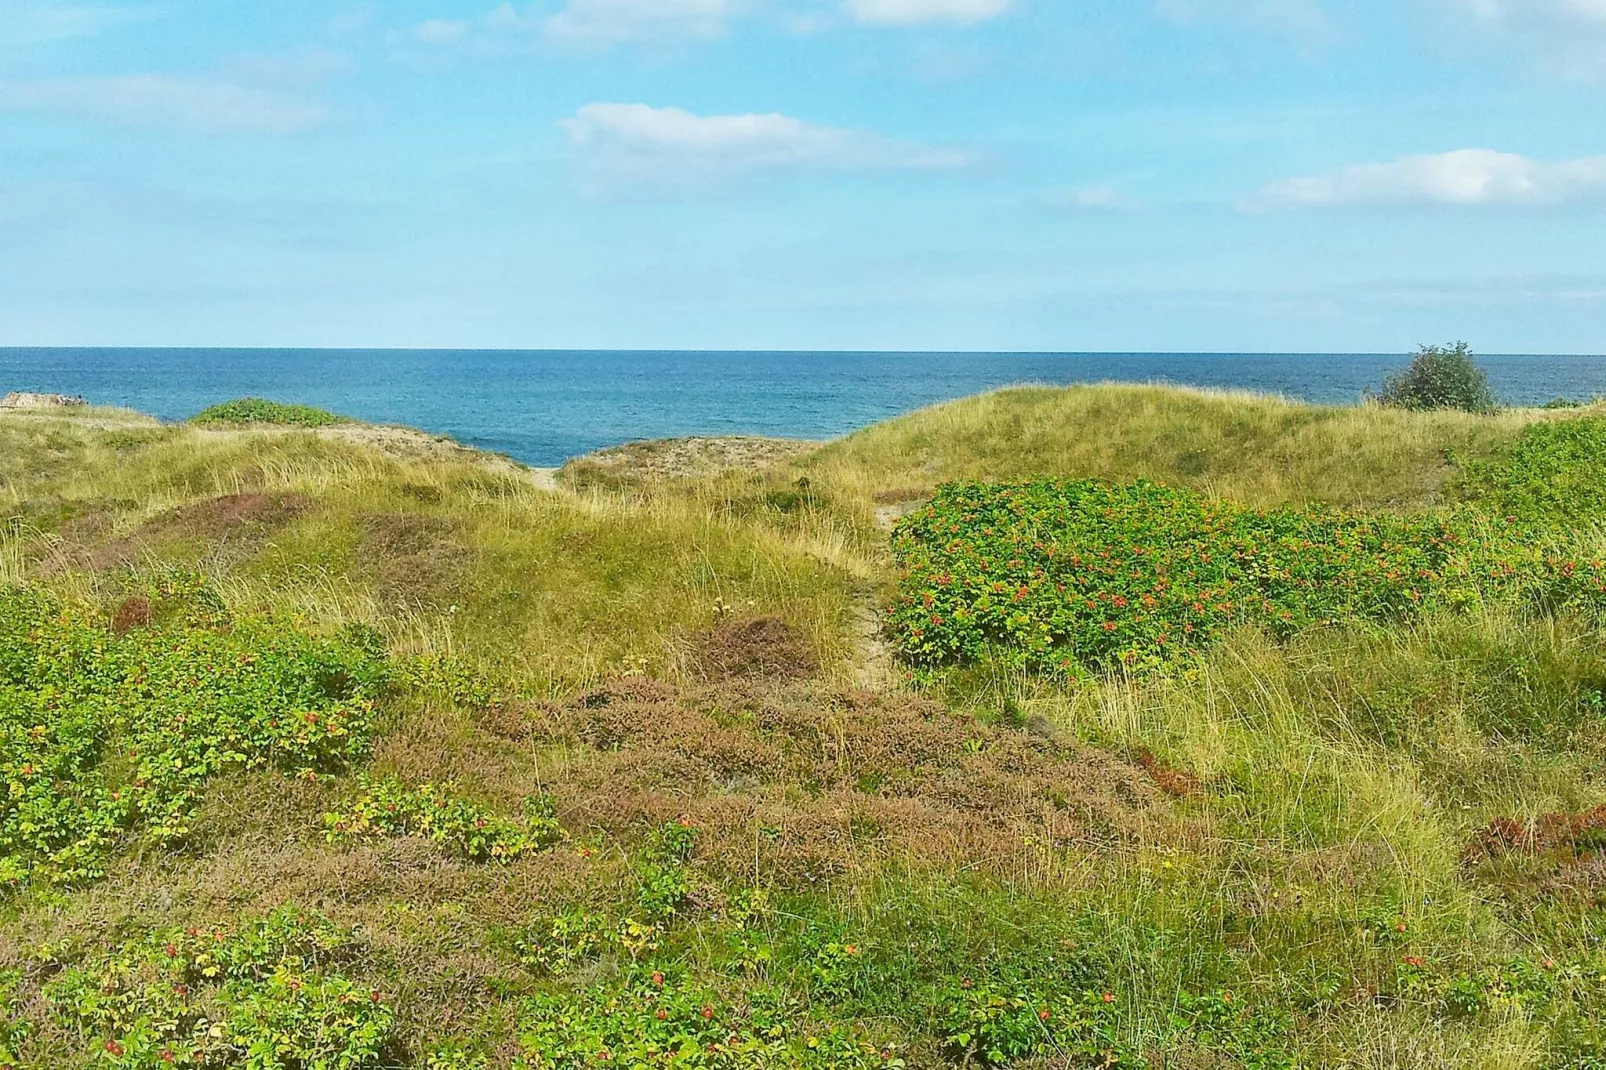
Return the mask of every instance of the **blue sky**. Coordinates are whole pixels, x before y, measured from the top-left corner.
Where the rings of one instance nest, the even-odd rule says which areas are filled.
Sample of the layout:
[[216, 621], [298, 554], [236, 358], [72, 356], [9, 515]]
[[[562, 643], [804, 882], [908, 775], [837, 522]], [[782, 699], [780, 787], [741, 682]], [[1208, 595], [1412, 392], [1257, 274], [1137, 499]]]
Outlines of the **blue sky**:
[[1606, 352], [1606, 0], [533, 0], [394, 0], [380, 5], [278, 0], [0, 0], [0, 344], [1127, 350], [1405, 351], [1420, 342], [1465, 338], [1487, 352]]

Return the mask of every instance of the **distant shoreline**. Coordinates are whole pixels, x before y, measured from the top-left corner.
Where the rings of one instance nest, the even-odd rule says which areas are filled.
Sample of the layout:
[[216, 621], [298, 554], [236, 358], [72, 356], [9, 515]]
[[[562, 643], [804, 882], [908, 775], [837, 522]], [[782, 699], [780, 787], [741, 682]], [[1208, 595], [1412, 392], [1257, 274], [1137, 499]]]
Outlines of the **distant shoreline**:
[[[182, 420], [218, 402], [250, 395], [319, 407], [369, 422], [422, 428], [536, 467], [549, 467], [621, 443], [681, 438], [739, 436], [823, 440], [934, 404], [1021, 383], [1161, 382], [1210, 389], [1241, 389], [1327, 404], [1352, 403], [1405, 359], [1391, 354], [951, 354], [629, 351], [499, 351], [95, 349], [11, 349], [0, 349], [0, 391], [34, 390], [83, 395], [95, 404], [127, 407], [169, 420]], [[1606, 392], [1606, 356], [1483, 356], [1498, 396], [1512, 405], [1540, 405], [1558, 396], [1589, 397]]]

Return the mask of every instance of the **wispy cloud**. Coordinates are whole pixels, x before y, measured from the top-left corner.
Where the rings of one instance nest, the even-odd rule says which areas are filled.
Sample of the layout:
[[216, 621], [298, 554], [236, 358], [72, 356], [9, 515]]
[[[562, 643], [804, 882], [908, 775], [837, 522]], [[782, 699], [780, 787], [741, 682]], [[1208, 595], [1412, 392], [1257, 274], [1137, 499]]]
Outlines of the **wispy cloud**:
[[413, 43], [426, 46], [469, 46], [490, 52], [514, 49], [541, 41], [604, 44], [637, 41], [657, 43], [722, 36], [730, 18], [737, 14], [738, 0], [569, 0], [561, 9], [549, 15], [532, 6], [525, 9], [507, 2], [470, 19], [428, 19], [416, 25], [409, 36]]
[[178, 128], [206, 133], [253, 133], [283, 135], [296, 133], [320, 124], [327, 116], [323, 106], [305, 102], [268, 90], [216, 77], [189, 77], [155, 74], [139, 74], [126, 76], [0, 81], [0, 110], [65, 113], [103, 120]]
[[736, 12], [732, 0], [569, 0], [564, 9], [543, 21], [544, 33], [553, 38], [575, 40], [618, 41], [669, 36], [680, 38], [706, 38], [719, 36], [725, 32], [727, 20]]
[[852, 19], [860, 23], [876, 25], [901, 26], [936, 23], [975, 24], [999, 17], [1012, 6], [1012, 0], [844, 0], [844, 9]]
[[594, 190], [620, 186], [654, 185], [689, 191], [719, 185], [735, 177], [766, 172], [908, 170], [940, 171], [962, 168], [974, 161], [968, 153], [892, 140], [864, 132], [815, 124], [780, 114], [701, 116], [676, 107], [655, 108], [644, 104], [598, 103], [582, 107], [575, 117], [560, 122], [575, 148], [587, 185]]
[[538, 42], [603, 45], [633, 42], [662, 45], [725, 36], [734, 21], [744, 18], [767, 19], [795, 33], [816, 33], [846, 21], [867, 25], [898, 27], [936, 24], [973, 25], [1002, 16], [1016, 0], [832, 0], [833, 7], [768, 3], [763, 0], [564, 0], [562, 8], [549, 14], [541, 8], [506, 2], [475, 17], [459, 19], [433, 18], [417, 23], [405, 37], [411, 44], [432, 47], [468, 47], [487, 52], [516, 50]]
[[1076, 212], [1106, 212], [1128, 210], [1139, 207], [1139, 202], [1109, 185], [1092, 185], [1060, 191], [1049, 198], [1049, 203], [1058, 209]]
[[1404, 204], [1418, 203], [1468, 206], [1489, 205], [1541, 205], [1606, 195], [1606, 155], [1548, 163], [1523, 156], [1486, 149], [1466, 149], [1434, 155], [1410, 155], [1388, 162], [1352, 166], [1330, 175], [1296, 178], [1273, 183], [1245, 207], [1250, 209], [1315, 208], [1349, 205]]
[[1606, 0], [1439, 0], [1451, 17], [1449, 30], [1463, 32], [1469, 28], [1490, 38], [1494, 47], [1528, 54], [1542, 69], [1560, 77], [1594, 79], [1606, 77]]
[[0, 45], [37, 45], [95, 35], [154, 17], [156, 10], [148, 5], [99, 5], [55, 2], [51, 0], [0, 0], [0, 24], [4, 29], [0, 36]]
[[1340, 36], [1337, 22], [1320, 0], [1156, 0], [1154, 11], [1162, 20], [1181, 26], [1221, 22], [1251, 30], [1284, 37], [1307, 49], [1332, 44]]

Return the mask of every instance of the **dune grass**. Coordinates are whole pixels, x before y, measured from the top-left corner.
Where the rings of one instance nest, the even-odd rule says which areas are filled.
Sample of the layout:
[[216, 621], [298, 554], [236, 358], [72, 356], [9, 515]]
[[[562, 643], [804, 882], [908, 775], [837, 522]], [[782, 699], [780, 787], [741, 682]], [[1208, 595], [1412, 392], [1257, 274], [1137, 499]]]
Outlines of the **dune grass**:
[[[116, 597], [129, 574], [177, 566], [202, 572], [235, 605], [296, 613], [328, 626], [356, 620], [375, 626], [405, 651], [469, 658], [522, 686], [545, 692], [565, 690], [627, 667], [672, 671], [688, 635], [707, 628], [724, 607], [780, 615], [806, 631], [829, 662], [845, 656], [840, 635], [851, 577], [784, 534], [748, 528], [677, 502], [636, 508], [603, 498], [583, 499], [539, 489], [518, 470], [456, 450], [398, 455], [363, 443], [304, 431], [287, 434], [216, 433], [177, 428], [110, 434], [66, 425], [0, 436], [0, 464], [16, 476], [5, 487], [14, 516], [5, 548], [12, 580], [43, 571], [51, 583], [104, 603]], [[283, 509], [268, 508], [265, 499], [282, 499]], [[84, 570], [86, 556], [103, 567]]]
[[1479, 457], [1512, 438], [1537, 415], [1524, 410], [1488, 416], [1449, 412], [1412, 413], [1370, 405], [1350, 407], [1314, 406], [1264, 395], [1120, 384], [1068, 388], [1019, 387], [934, 407], [846, 436], [812, 456], [804, 466], [821, 480], [860, 500], [923, 497], [939, 483], [960, 480], [1004, 480], [1035, 476], [1159, 481], [1261, 506], [1292, 502], [1416, 509], [1440, 502], [1453, 459]]
[[[957, 479], [1153, 479], [1263, 507], [1317, 503], [1416, 515], [1466, 497], [1464, 508], [1532, 507], [1550, 538], [1587, 558], [1603, 545], [1571, 509], [1593, 514], [1587, 427], [1534, 434], [1538, 414], [1416, 414], [1147, 387], [1008, 390], [895, 420], [769, 467], [552, 492], [513, 465], [433, 442], [351, 436], [339, 428], [209, 429], [126, 420], [0, 418], [0, 576], [68, 606], [80, 688], [69, 716], [27, 725], [16, 710], [65, 710], [40, 674], [0, 678], [4, 746], [30, 747], [58, 724], [107, 792], [145, 779], [116, 741], [131, 708], [165, 740], [194, 738], [186, 725], [234, 670], [184, 659], [257, 659], [376, 632], [388, 654], [363, 756], [346, 767], [210, 758], [186, 803], [187, 832], [154, 839], [138, 811], [109, 833], [94, 873], [0, 892], [0, 1067], [329, 1066], [441, 1070], [672, 1065], [691, 1067], [1595, 1067], [1606, 1045], [1606, 958], [1599, 949], [1606, 653], [1598, 622], [1548, 603], [1479, 598], [1370, 621], [1347, 616], [1276, 634], [1235, 620], [1175, 665], [1063, 677], [987, 656], [949, 667], [919, 688], [862, 689], [866, 612], [896, 581], [882, 515]], [[709, 675], [722, 622], [779, 617], [824, 668], [813, 680]], [[51, 665], [52, 627], [0, 635], [0, 663]], [[146, 686], [154, 671], [205, 678], [201, 689]], [[1560, 470], [1567, 501], [1540, 493]], [[135, 698], [96, 705], [107, 685]], [[270, 711], [261, 739], [287, 732]]]

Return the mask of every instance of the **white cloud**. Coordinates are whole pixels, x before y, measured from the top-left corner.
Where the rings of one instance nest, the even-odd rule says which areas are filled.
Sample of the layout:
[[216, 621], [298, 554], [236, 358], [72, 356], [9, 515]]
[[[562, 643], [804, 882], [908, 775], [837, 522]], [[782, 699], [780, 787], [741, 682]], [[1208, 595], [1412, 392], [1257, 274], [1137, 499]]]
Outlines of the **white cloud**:
[[1360, 204], [1534, 205], [1547, 204], [1606, 194], [1606, 155], [1561, 162], [1539, 162], [1524, 156], [1485, 149], [1466, 149], [1435, 155], [1411, 155], [1389, 162], [1353, 166], [1329, 176], [1296, 178], [1271, 184], [1250, 207], [1323, 207]]
[[0, 0], [0, 45], [35, 45], [99, 34], [153, 17], [154, 11], [148, 6], [120, 6], [59, 3], [48, 0]]
[[429, 19], [419, 24], [414, 31], [415, 38], [421, 43], [431, 45], [444, 45], [456, 43], [466, 37], [472, 26], [465, 22], [436, 19]]
[[844, 0], [844, 8], [855, 21], [866, 24], [900, 26], [945, 22], [966, 25], [983, 22], [1001, 16], [1011, 5], [1013, 0]]
[[561, 10], [546, 16], [533, 7], [524, 10], [507, 2], [474, 18], [461, 20], [430, 19], [415, 25], [410, 36], [414, 43], [429, 46], [470, 46], [490, 53], [544, 41], [609, 44], [637, 40], [651, 43], [718, 37], [725, 32], [728, 20], [736, 14], [739, 0], [568, 0]]
[[967, 166], [973, 159], [964, 153], [885, 139], [869, 133], [813, 124], [780, 114], [701, 116], [675, 107], [657, 108], [642, 104], [598, 103], [582, 107], [575, 117], [560, 122], [575, 148], [591, 187], [646, 184], [693, 188], [719, 183], [734, 176], [759, 172], [822, 170], [950, 170]]
[[765, 17], [795, 34], [817, 33], [837, 24], [841, 15], [862, 25], [907, 26], [942, 23], [972, 25], [1003, 15], [1016, 0], [830, 0], [832, 7], [798, 6], [764, 0], [564, 0], [560, 10], [546, 15], [534, 5], [523, 7], [509, 1], [481, 15], [466, 19], [429, 19], [414, 26], [404, 37], [413, 45], [467, 47], [491, 53], [528, 47], [537, 42], [608, 44], [634, 41], [659, 44], [722, 37], [736, 18]]
[[1598, 78], [1606, 75], [1606, 0], [1444, 0], [1452, 17], [1449, 30], [1463, 34], [1470, 29], [1504, 52], [1516, 49], [1531, 56], [1548, 72], [1567, 78]]
[[1137, 203], [1110, 185], [1094, 185], [1062, 191], [1051, 198], [1051, 205], [1065, 210], [1085, 212], [1116, 211], [1138, 207]]
[[193, 78], [164, 75], [130, 75], [110, 77], [0, 81], [0, 110], [58, 112], [109, 120], [179, 128], [208, 133], [241, 133], [292, 134], [317, 125], [327, 117], [323, 107], [298, 101], [273, 92], [217, 78]]
[[1306, 47], [1330, 44], [1340, 36], [1337, 25], [1320, 0], [1156, 0], [1154, 10], [1161, 19], [1179, 26], [1189, 26], [1216, 21], [1227, 22], [1252, 30], [1285, 36]]
[[543, 21], [544, 30], [549, 37], [574, 40], [617, 41], [640, 39], [717, 37], [724, 33], [727, 19], [735, 12], [732, 0], [569, 0], [563, 10]]
[[1460, 7], [1474, 17], [1484, 21], [1532, 22], [1551, 18], [1606, 26], [1606, 0], [1457, 0]]

